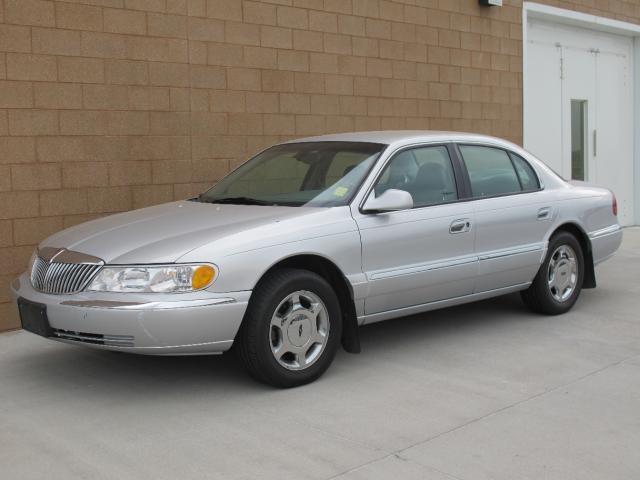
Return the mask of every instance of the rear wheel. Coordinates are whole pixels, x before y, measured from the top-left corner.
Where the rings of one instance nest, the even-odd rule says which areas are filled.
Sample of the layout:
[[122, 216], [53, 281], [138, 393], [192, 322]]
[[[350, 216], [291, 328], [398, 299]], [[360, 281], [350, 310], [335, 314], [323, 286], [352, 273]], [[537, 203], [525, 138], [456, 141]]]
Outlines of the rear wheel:
[[342, 327], [341, 314], [337, 297], [330, 285], [320, 276], [312, 272], [296, 269], [283, 269], [271, 273], [260, 282], [253, 294], [237, 339], [237, 347], [244, 365], [251, 375], [260, 381], [279, 387], [292, 387], [308, 383], [318, 378], [330, 366], [339, 345]]
[[574, 236], [567, 232], [559, 232], [550, 239], [548, 247], [548, 253], [533, 282], [529, 288], [521, 293], [523, 301], [531, 310], [548, 315], [555, 315], [564, 313], [572, 308], [581, 292], [584, 276], [584, 257], [580, 244]]

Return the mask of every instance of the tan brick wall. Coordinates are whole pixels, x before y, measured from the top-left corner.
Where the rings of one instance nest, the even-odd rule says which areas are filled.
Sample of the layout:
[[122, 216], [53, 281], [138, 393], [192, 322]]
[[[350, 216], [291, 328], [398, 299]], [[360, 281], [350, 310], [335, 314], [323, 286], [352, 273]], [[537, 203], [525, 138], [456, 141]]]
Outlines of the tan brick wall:
[[[59, 0], [0, 0], [0, 330], [18, 327], [16, 316], [9, 304], [8, 282], [24, 269], [33, 246], [54, 231], [103, 215], [190, 196], [216, 181], [233, 166], [260, 148], [289, 137], [353, 130], [390, 129], [448, 129], [488, 133], [521, 141], [521, 0], [506, 0], [503, 8], [481, 8], [476, 0]], [[640, 6], [637, 1], [609, 0], [544, 1], [551, 4], [634, 22], [640, 21]]]

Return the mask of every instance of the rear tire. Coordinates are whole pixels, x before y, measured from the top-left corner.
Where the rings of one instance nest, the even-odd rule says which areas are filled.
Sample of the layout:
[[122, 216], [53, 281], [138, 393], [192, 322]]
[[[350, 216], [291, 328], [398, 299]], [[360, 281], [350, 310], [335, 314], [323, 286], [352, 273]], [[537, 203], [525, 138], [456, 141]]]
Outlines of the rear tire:
[[325, 279], [310, 271], [286, 268], [274, 271], [261, 280], [253, 293], [240, 330], [236, 339], [236, 347], [243, 364], [252, 377], [262, 382], [281, 388], [295, 387], [314, 381], [324, 373], [332, 362], [340, 343], [342, 331], [342, 316], [337, 296]]
[[579, 242], [571, 233], [561, 231], [550, 238], [547, 255], [531, 285], [527, 290], [521, 292], [521, 296], [524, 302], [532, 311], [548, 315], [556, 315], [564, 313], [570, 310], [578, 299], [582, 288], [584, 277], [584, 256]]

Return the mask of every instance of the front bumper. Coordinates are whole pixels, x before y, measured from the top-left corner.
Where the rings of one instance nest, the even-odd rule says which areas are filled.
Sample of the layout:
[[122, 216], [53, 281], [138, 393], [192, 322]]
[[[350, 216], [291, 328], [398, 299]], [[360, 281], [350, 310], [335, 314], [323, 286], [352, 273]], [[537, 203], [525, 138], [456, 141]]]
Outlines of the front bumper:
[[243, 318], [251, 292], [246, 291], [221, 294], [204, 291], [181, 294], [125, 294], [86, 292], [70, 295], [55, 295], [38, 292], [33, 288], [27, 275], [23, 274], [12, 283], [11, 288], [15, 303], [19, 297], [30, 301], [45, 304], [49, 322], [54, 332], [52, 339], [69, 343], [86, 345], [98, 348], [154, 355], [179, 355], [220, 353], [230, 348]]

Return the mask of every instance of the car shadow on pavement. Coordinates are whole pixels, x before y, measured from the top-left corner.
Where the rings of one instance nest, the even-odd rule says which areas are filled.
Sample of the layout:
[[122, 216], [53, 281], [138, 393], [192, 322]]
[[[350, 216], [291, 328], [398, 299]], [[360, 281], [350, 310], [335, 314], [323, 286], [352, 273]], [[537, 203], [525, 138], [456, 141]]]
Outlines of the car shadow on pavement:
[[[22, 374], [41, 385], [48, 384], [53, 389], [65, 388], [82, 389], [143, 391], [145, 395], [155, 392], [165, 395], [168, 389], [176, 391], [223, 391], [227, 393], [247, 391], [269, 391], [274, 389], [255, 382], [244, 372], [237, 357], [232, 353], [214, 356], [144, 356], [86, 348], [81, 346], [66, 345], [33, 337], [29, 339], [30, 348], [20, 351], [9, 359]], [[365, 326], [360, 329], [362, 349], [361, 362], [352, 362], [353, 357], [340, 350], [337, 360], [341, 369], [331, 368], [327, 375], [357, 375], [359, 368], [375, 368], [374, 363], [381, 354], [391, 351], [406, 351], [407, 355], [438, 343], [443, 337], [472, 335], [477, 331], [490, 330], [504, 324], [531, 320], [531, 315], [522, 304], [517, 295], [509, 295], [471, 304], [429, 312]]]

